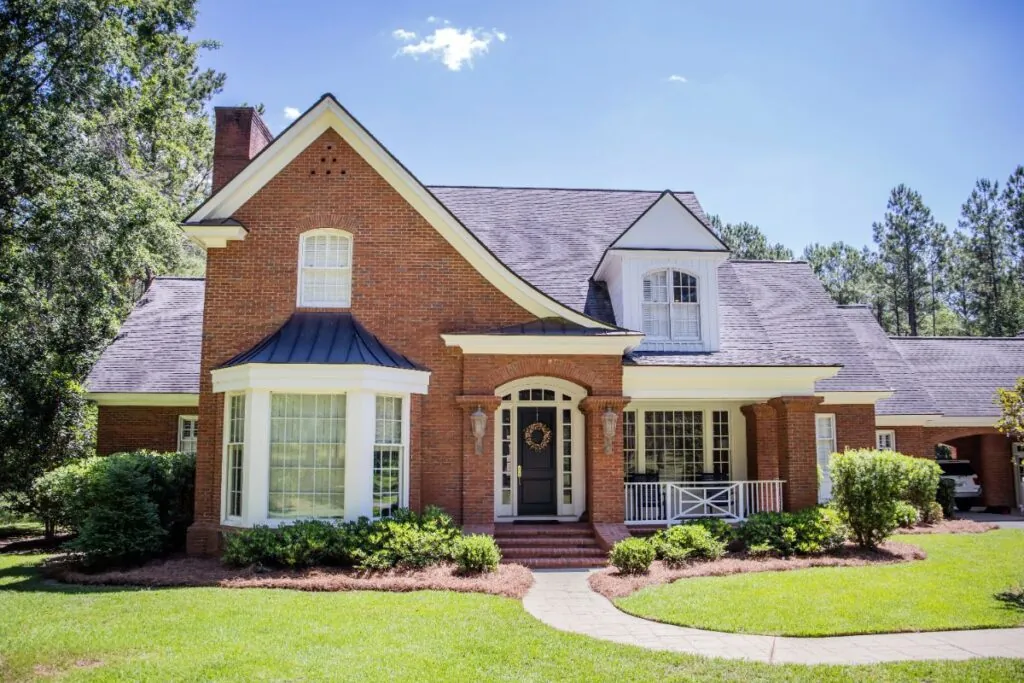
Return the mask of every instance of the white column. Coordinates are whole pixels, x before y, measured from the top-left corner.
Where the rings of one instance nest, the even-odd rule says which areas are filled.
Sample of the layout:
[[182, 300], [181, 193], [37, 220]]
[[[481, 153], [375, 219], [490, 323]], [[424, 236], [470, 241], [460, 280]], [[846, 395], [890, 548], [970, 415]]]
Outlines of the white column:
[[246, 441], [243, 489], [243, 514], [247, 525], [266, 523], [268, 516], [269, 466], [270, 394], [267, 390], [250, 390], [246, 395], [245, 437]]
[[372, 516], [373, 494], [372, 490], [373, 472], [372, 462], [376, 415], [375, 394], [368, 391], [355, 390], [347, 392], [346, 413], [345, 478], [345, 519], [354, 520], [361, 516]]

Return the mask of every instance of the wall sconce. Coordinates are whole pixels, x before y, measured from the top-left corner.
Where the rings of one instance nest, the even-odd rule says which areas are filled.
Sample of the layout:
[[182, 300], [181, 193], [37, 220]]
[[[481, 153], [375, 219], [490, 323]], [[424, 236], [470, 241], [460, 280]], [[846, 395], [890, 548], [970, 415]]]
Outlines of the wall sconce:
[[612, 453], [618, 418], [618, 413], [608, 407], [602, 415], [603, 428], [604, 432], [604, 451], [606, 455]]
[[471, 426], [473, 435], [475, 439], [475, 451], [477, 455], [483, 455], [483, 444], [486, 431], [487, 417], [486, 413], [479, 406], [476, 411], [470, 415]]

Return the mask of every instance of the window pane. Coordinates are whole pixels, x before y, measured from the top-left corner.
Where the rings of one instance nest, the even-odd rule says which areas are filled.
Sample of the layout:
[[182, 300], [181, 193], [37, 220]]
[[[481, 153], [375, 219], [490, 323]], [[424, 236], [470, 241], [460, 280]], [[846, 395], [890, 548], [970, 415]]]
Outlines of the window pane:
[[572, 410], [568, 409], [562, 409], [562, 415], [563, 447], [562, 451], [563, 455], [563, 473], [562, 502], [565, 504], [571, 504], [573, 499], [572, 486]]
[[667, 270], [648, 274], [644, 279], [643, 286], [643, 298], [644, 302], [664, 303], [668, 302]]
[[660, 481], [690, 481], [698, 479], [703, 472], [704, 437], [703, 430], [703, 411], [648, 411], [644, 413], [645, 425], [645, 451], [646, 467], [648, 471], [657, 470]]
[[301, 305], [312, 306], [348, 306], [350, 299], [351, 276], [350, 239], [342, 235], [325, 234], [323, 235], [308, 235], [302, 238], [302, 256], [299, 287]]
[[242, 516], [243, 500], [242, 494], [243, 480], [245, 421], [245, 395], [232, 395], [229, 400], [227, 420], [228, 420], [228, 438], [226, 446], [226, 488], [225, 493], [226, 511], [227, 517], [238, 517]]
[[714, 474], [718, 475], [727, 479], [730, 474], [731, 450], [731, 437], [728, 411], [712, 411], [712, 464]]
[[673, 302], [692, 303], [697, 303], [697, 280], [691, 275], [677, 271], [673, 271]]
[[345, 395], [301, 394], [275, 394], [271, 398], [270, 488], [269, 513], [270, 517], [344, 517]]
[[197, 449], [197, 418], [182, 418], [179, 420], [178, 451], [184, 453], [195, 454]]
[[375, 442], [373, 458], [373, 517], [389, 517], [401, 506], [402, 463], [404, 452], [402, 421], [402, 397], [377, 396], [376, 401], [376, 415]]
[[623, 414], [623, 443], [625, 474], [628, 480], [629, 475], [639, 472], [638, 468], [636, 446], [636, 411], [625, 411]]

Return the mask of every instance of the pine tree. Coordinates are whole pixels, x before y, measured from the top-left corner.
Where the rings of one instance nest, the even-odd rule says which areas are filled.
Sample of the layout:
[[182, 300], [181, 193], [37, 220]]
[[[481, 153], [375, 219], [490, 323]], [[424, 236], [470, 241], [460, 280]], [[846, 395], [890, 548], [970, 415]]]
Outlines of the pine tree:
[[804, 248], [803, 257], [814, 271], [836, 303], [842, 305], [868, 302], [871, 295], [871, 276], [867, 253], [839, 240], [827, 246], [815, 243]]
[[1018, 314], [1015, 309], [1016, 288], [1013, 282], [1012, 267], [1013, 252], [1008, 227], [1006, 208], [1001, 196], [998, 183], [983, 178], [978, 180], [968, 199], [962, 206], [959, 226], [965, 233], [963, 257], [965, 270], [964, 277], [969, 278], [973, 304], [969, 314], [975, 319], [977, 332], [986, 336], [1002, 336], [1016, 333], [1016, 322]]
[[780, 243], [770, 243], [758, 226], [747, 222], [735, 224], [722, 223], [721, 219], [716, 215], [712, 215], [709, 219], [712, 229], [718, 236], [732, 251], [731, 257], [735, 259], [764, 260], [784, 261], [793, 259], [794, 255], [792, 251]]

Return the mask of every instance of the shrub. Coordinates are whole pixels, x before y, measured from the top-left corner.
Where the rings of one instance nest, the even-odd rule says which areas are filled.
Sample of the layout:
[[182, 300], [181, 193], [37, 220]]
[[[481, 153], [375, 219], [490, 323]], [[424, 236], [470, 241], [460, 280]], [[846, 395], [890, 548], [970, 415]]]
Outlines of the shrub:
[[758, 544], [747, 547], [747, 552], [750, 557], [758, 559], [777, 556], [779, 553], [775, 548], [767, 544]]
[[896, 506], [895, 511], [895, 521], [897, 525], [902, 528], [910, 528], [915, 526], [920, 520], [920, 514], [915, 506], [905, 501], [899, 501]]
[[727, 545], [736, 538], [736, 530], [734, 526], [723, 520], [718, 518], [701, 518], [683, 523], [689, 525], [701, 526], [711, 533], [713, 537]]
[[90, 568], [98, 568], [109, 565], [126, 565], [140, 562], [161, 552], [168, 532], [162, 527], [156, 504], [148, 497], [149, 480], [145, 473], [139, 471], [131, 460], [121, 459], [111, 462], [103, 468], [102, 475], [89, 483], [89, 505], [80, 524], [77, 537], [66, 545], [69, 549], [81, 555], [82, 564]]
[[833, 503], [842, 514], [852, 533], [854, 540], [862, 547], [873, 549], [896, 529], [896, 505], [906, 488], [906, 457], [892, 452], [863, 449], [833, 455], [830, 464], [833, 492]]
[[740, 529], [739, 534], [749, 553], [755, 548], [769, 548], [776, 554], [787, 556], [794, 554], [809, 555], [831, 552], [841, 546], [847, 538], [848, 530], [837, 510], [829, 506], [820, 506], [802, 510], [796, 513], [776, 512], [758, 513], [750, 516]]
[[673, 568], [677, 568], [686, 564], [694, 551], [690, 548], [686, 548], [662, 543], [661, 547], [655, 550], [657, 556], [667, 565]]
[[922, 513], [930, 503], [935, 501], [941, 473], [941, 469], [937, 463], [927, 459], [905, 456], [902, 462], [905, 469], [905, 480], [902, 498], [913, 505]]
[[493, 537], [481, 534], [468, 535], [456, 540], [453, 557], [460, 571], [464, 573], [478, 573], [495, 571], [501, 559], [500, 551]]
[[384, 569], [396, 567], [420, 568], [452, 559], [455, 543], [461, 536], [461, 531], [454, 523], [451, 517], [438, 508], [426, 508], [422, 516], [407, 510], [399, 510], [394, 517], [381, 520], [373, 525], [368, 538], [367, 554], [358, 566], [369, 569]]
[[235, 567], [243, 567], [276, 563], [277, 549], [279, 543], [277, 530], [266, 526], [258, 525], [251, 528], [231, 532], [226, 534], [221, 559], [224, 564]]
[[651, 543], [644, 539], [638, 538], [629, 538], [617, 542], [613, 547], [610, 554], [610, 562], [623, 574], [638, 574], [647, 573], [655, 557], [655, 551]]
[[[704, 526], [700, 524], [682, 524], [658, 531], [651, 539], [651, 543], [658, 557], [666, 560], [672, 552], [669, 548], [688, 551], [687, 556], [701, 559], [712, 560], [720, 558], [725, 552], [725, 542], [718, 539]], [[678, 559], [677, 553], [673, 558]]]
[[926, 507], [921, 520], [928, 524], [935, 524], [944, 520], [944, 512], [942, 507], [938, 502], [932, 501]]
[[936, 500], [942, 509], [943, 513], [945, 519], [953, 519], [955, 511], [955, 482], [951, 479], [945, 478], [941, 478], [936, 493]]

